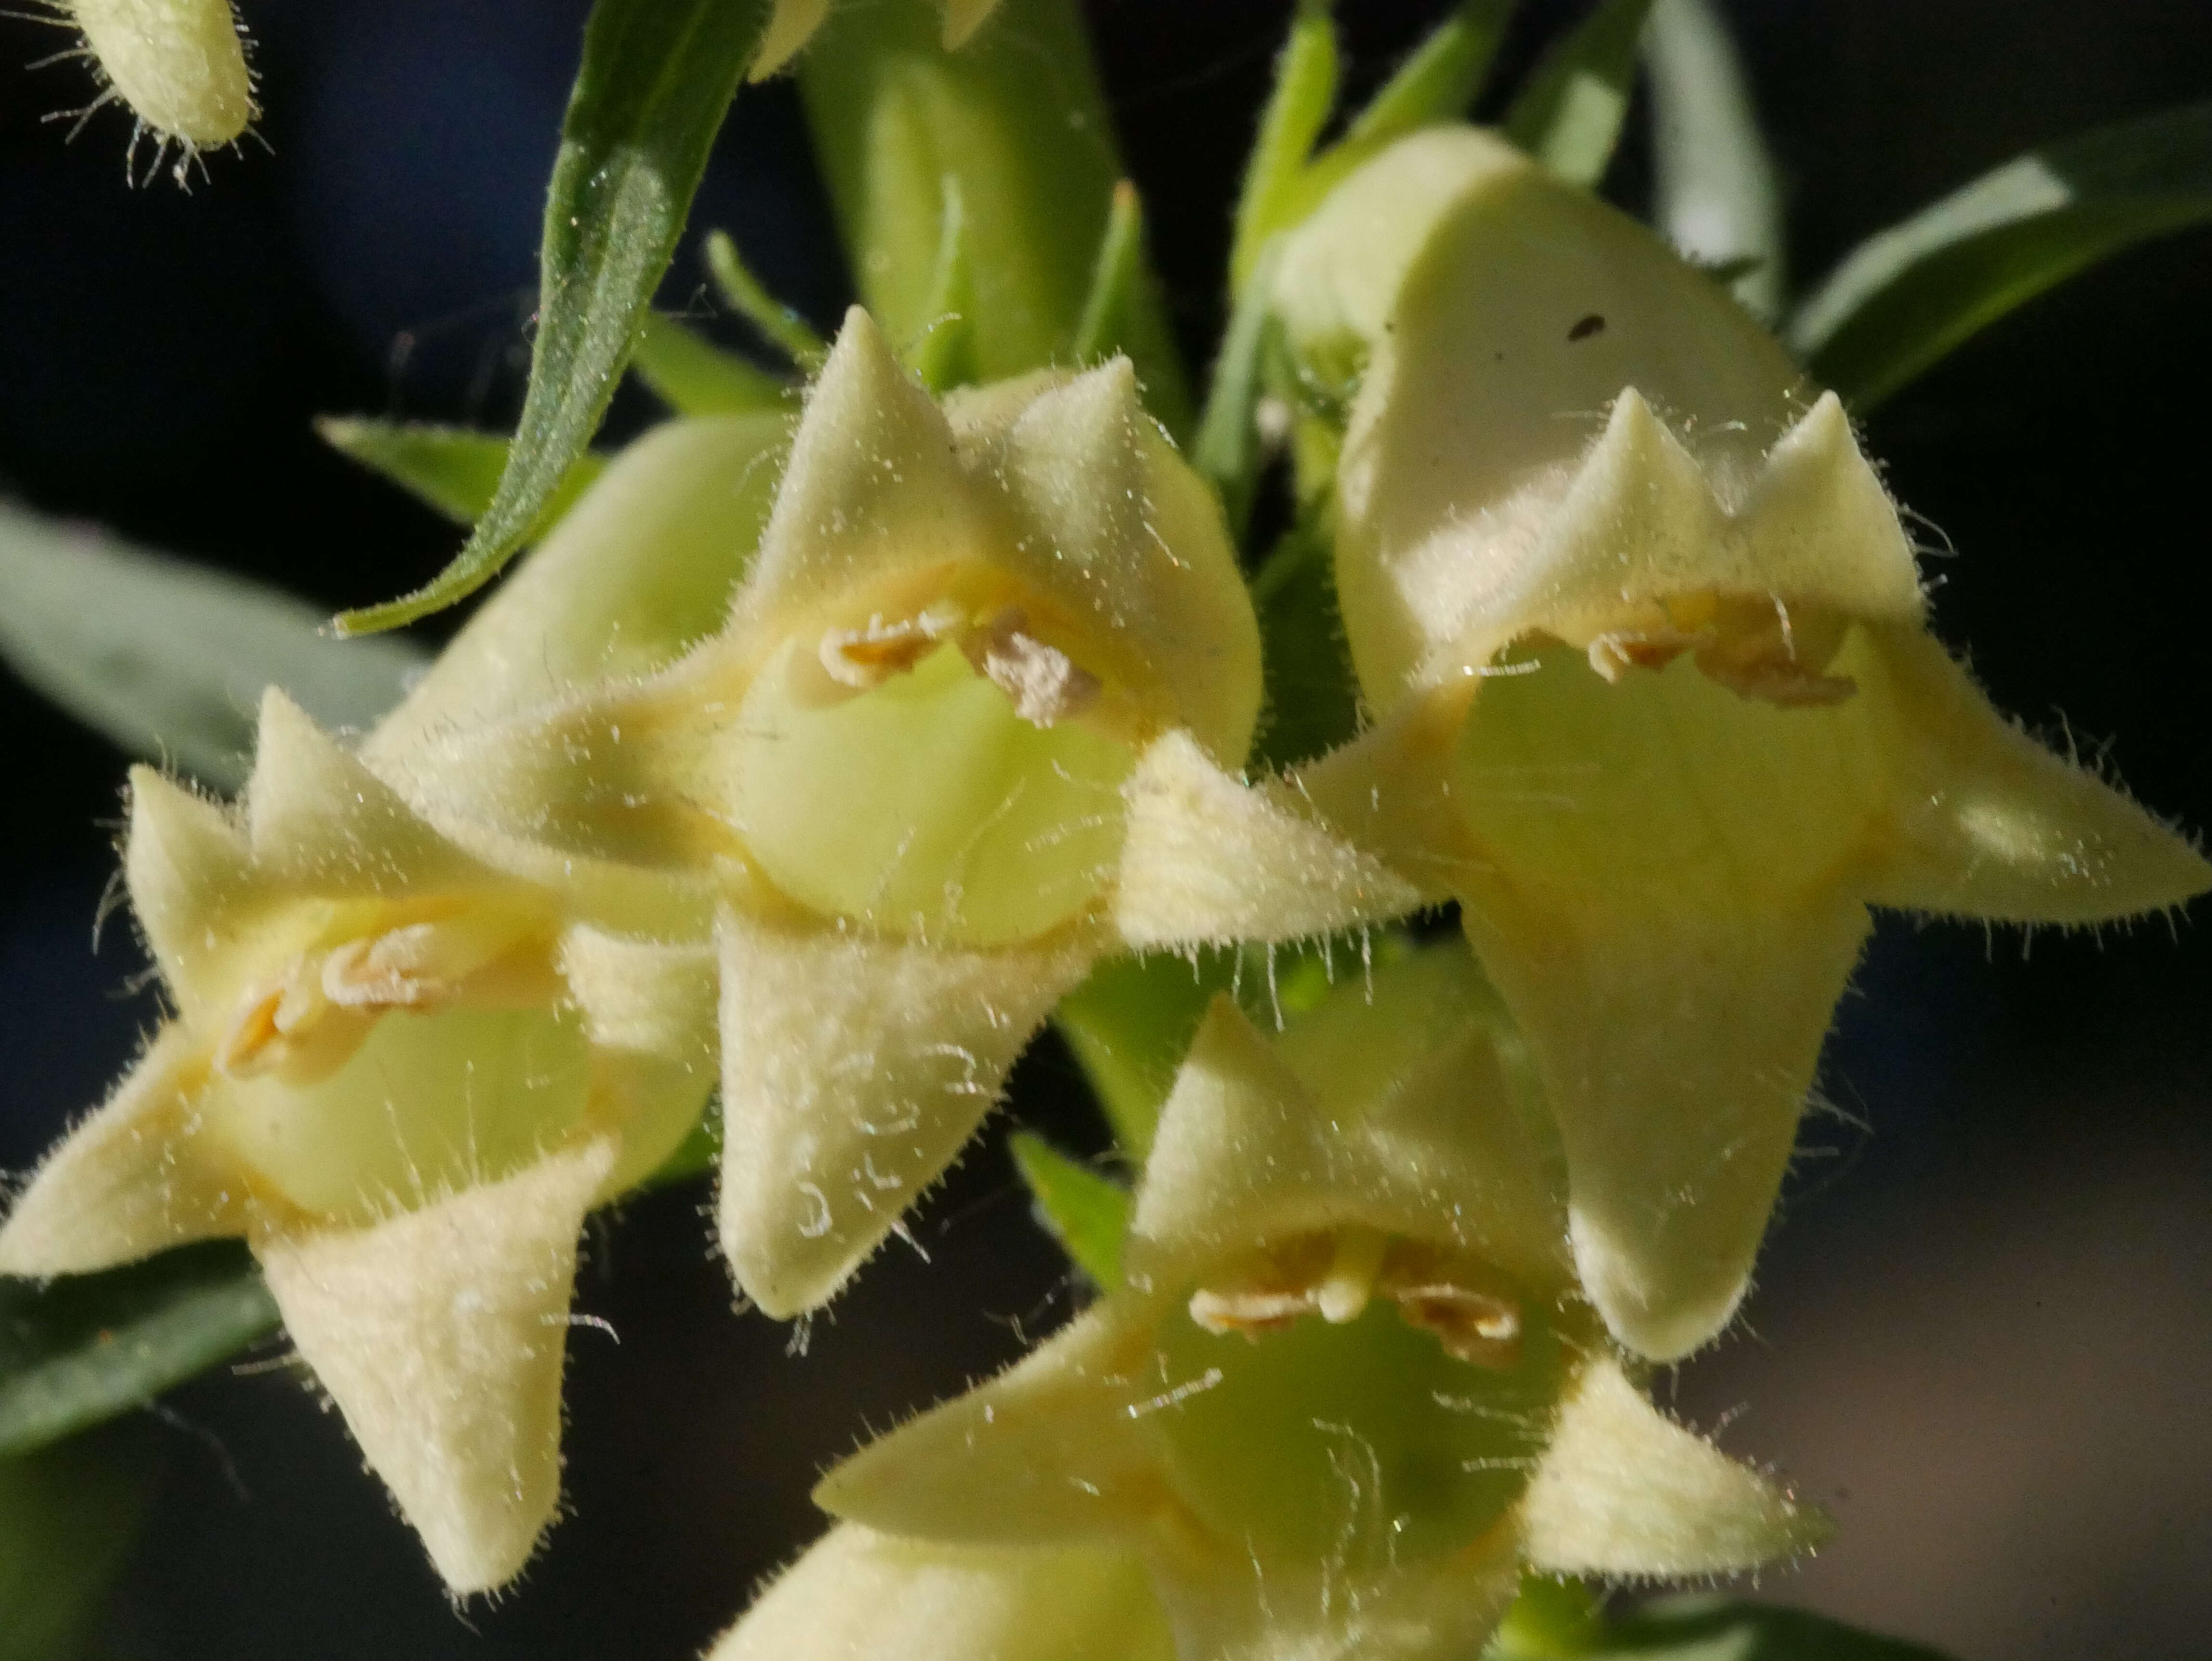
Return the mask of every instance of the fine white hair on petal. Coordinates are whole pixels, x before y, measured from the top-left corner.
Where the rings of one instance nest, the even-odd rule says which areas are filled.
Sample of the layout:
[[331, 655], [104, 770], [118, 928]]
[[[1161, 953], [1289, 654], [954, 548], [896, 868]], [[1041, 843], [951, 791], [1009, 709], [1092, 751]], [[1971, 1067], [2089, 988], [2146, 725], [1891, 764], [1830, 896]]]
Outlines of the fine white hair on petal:
[[109, 82], [145, 125], [164, 139], [178, 141], [192, 151], [228, 145], [243, 133], [256, 113], [251, 74], [229, 0], [65, 0], [66, 6]]

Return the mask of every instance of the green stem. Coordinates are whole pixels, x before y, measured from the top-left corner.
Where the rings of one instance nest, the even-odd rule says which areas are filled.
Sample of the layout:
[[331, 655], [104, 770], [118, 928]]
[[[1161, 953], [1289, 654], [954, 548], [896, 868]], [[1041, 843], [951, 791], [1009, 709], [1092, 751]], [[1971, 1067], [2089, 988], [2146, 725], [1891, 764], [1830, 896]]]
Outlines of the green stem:
[[[938, 0], [878, 0], [839, 9], [801, 62], [800, 80], [816, 144], [862, 299], [901, 349], [915, 347], [936, 323], [933, 287], [951, 181], [957, 185], [972, 295], [972, 373], [988, 381], [1071, 360], [1092, 284], [1094, 258], [1122, 170], [1090, 47], [1073, 0], [1007, 0], [973, 40], [950, 53], [940, 46]], [[1153, 412], [1181, 435], [1191, 423], [1190, 397], [1155, 288], [1144, 283], [1132, 296], [1121, 333]]]

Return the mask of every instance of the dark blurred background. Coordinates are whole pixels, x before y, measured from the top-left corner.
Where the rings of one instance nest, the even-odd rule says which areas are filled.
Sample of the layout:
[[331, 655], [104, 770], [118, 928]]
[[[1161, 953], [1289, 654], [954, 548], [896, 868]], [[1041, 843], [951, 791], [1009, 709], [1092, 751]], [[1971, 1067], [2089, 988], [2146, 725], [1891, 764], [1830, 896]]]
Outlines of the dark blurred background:
[[[2204, 1654], [2212, 1625], [2211, 944], [2187, 922], [2035, 940], [1888, 920], [1831, 1043], [1825, 1090], [1744, 1326], [1668, 1383], [1679, 1412], [1795, 1477], [1842, 1525], [1819, 1561], [1759, 1591], [1948, 1646], [1967, 1661], [2179, 1660]], [[453, 550], [453, 531], [318, 447], [308, 418], [336, 410], [506, 424], [520, 402], [541, 192], [578, 44], [583, 0], [248, 0], [271, 153], [217, 157], [191, 192], [125, 186], [121, 118], [96, 118], [72, 143], [41, 116], [86, 100], [80, 68], [21, 69], [57, 44], [51, 29], [0, 20], [0, 494], [280, 582], [332, 606], [382, 599], [425, 579]], [[180, 1391], [157, 1415], [164, 1485], [98, 1643], [110, 1658], [691, 1656], [817, 1525], [804, 1499], [814, 1473], [864, 1433], [996, 1366], [1066, 1311], [1068, 1293], [994, 1137], [930, 1203], [915, 1232], [930, 1262], [895, 1243], [810, 1335], [733, 1313], [695, 1189], [660, 1195], [592, 1229], [579, 1303], [618, 1333], [576, 1332], [568, 1391], [570, 1516], [516, 1590], [454, 1612], [335, 1423], [283, 1371], [216, 1377]], [[2212, 233], [2137, 252], [2008, 320], [1872, 418], [1868, 435], [1898, 495], [1952, 538], [1936, 616], [2006, 709], [2110, 763], [2152, 806], [2196, 828], [2212, 823], [2203, 618]], [[2190, 0], [1729, 0], [1790, 193], [1793, 271], [1816, 277], [1859, 237], [2039, 140], [2212, 93], [2212, 7]], [[8, 781], [0, 806], [0, 1167], [22, 1168], [120, 1068], [150, 1011], [127, 929], [91, 946], [125, 759], [0, 672]], [[1226, 206], [1288, 6], [1244, 0], [1099, 0], [1091, 8], [1107, 79], [1180, 323], [1194, 345], [1215, 327]], [[746, 91], [720, 145], [693, 224], [731, 227], [773, 288], [827, 326], [848, 293], [788, 82]], [[1353, 89], [1374, 83], [1442, 7], [1364, 0], [1345, 7]], [[1046, 1043], [1018, 1074], [1014, 1116], [1078, 1141], [1097, 1137], [1066, 1056]], [[1528, 0], [1509, 52], [1522, 64], [1580, 6]], [[1614, 193], [1638, 201], [1650, 173], [1640, 129], [1616, 165]], [[688, 246], [661, 299], [682, 307], [700, 287]], [[617, 428], [652, 417], [644, 398], [625, 393]]]

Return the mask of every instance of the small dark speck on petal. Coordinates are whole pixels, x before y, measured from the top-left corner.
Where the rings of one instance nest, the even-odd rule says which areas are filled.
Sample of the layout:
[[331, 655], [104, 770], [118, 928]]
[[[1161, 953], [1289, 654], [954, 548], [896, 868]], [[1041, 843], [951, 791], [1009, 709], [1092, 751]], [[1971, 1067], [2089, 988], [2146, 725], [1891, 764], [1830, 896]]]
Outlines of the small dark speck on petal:
[[1593, 313], [1584, 316], [1572, 325], [1566, 336], [1568, 343], [1577, 343], [1591, 338], [1603, 332], [1607, 326], [1606, 319], [1601, 314]]

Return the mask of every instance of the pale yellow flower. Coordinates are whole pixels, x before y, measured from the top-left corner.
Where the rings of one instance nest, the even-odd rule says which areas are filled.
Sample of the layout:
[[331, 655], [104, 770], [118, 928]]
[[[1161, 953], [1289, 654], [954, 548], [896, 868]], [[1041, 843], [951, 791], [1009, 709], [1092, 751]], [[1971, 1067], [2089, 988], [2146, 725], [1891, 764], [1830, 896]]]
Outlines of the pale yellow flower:
[[1351, 399], [1336, 478], [1338, 593], [1373, 730], [1302, 777], [1337, 823], [1439, 898], [1457, 897], [1466, 928], [1526, 1034], [1566, 1146], [1572, 1233], [1583, 1283], [1621, 1341], [1655, 1358], [1680, 1357], [1722, 1329], [1740, 1298], [1784, 1170], [1829, 1016], [1868, 933], [1869, 904], [2018, 922], [2086, 923], [2176, 904], [2212, 879], [2193, 848], [2096, 776], [2048, 751], [1998, 715], [1929, 631], [1911, 538], [1833, 396], [1822, 396], [1727, 295], [1634, 223], [1480, 131], [1442, 129], [1402, 141], [1346, 181], [1283, 246], [1278, 305], [1310, 375]]
[[[538, 874], [564, 861], [639, 895], [638, 934], [711, 947], [718, 964], [724, 1118], [721, 1237], [741, 1287], [771, 1314], [793, 1315], [826, 1300], [956, 1154], [997, 1098], [1007, 1068], [1059, 998], [1109, 951], [1306, 935], [1403, 910], [1413, 891], [1322, 828], [1291, 793], [1237, 780], [1260, 703], [1257, 628], [1213, 497], [1140, 407], [1127, 361], [930, 399], [856, 309], [809, 397], [758, 551], [720, 632], [657, 674], [611, 677], [566, 701], [493, 719], [532, 633], [453, 672], [438, 698], [398, 751], [370, 758], [438, 824]], [[660, 559], [611, 518], [598, 524], [603, 564]]]
[[[1026, 1548], [1140, 1557], [1183, 1661], [1283, 1657], [1453, 1661], [1477, 1652], [1513, 1597], [1522, 1569], [1632, 1576], [1711, 1574], [1797, 1554], [1818, 1539], [1821, 1523], [1766, 1480], [1659, 1414], [1631, 1380], [1577, 1293], [1539, 1110], [1515, 1097], [1465, 951], [1446, 946], [1376, 969], [1373, 987], [1348, 985], [1268, 1042], [1224, 998], [1203, 1025], [1166, 1105], [1137, 1202], [1127, 1258], [1130, 1281], [1006, 1373], [894, 1432], [831, 1472], [816, 1493], [826, 1510], [874, 1534], [830, 1536], [830, 1559], [928, 1562], [918, 1542], [1002, 1555], [968, 1597], [1001, 1597]], [[1030, 1633], [1006, 1640], [1006, 1657], [1090, 1652], [1048, 1610], [1035, 1606]], [[799, 1632], [803, 1590], [776, 1589], [754, 1619], [777, 1635]], [[901, 1654], [895, 1634], [880, 1629], [845, 1652], [856, 1657]], [[840, 1573], [801, 1566], [794, 1581], [834, 1589]], [[747, 1621], [722, 1653], [746, 1656]]]
[[[457, 1591], [492, 1588], [517, 1572], [557, 1506], [560, 1383], [577, 1233], [585, 1212], [660, 1165], [696, 1122], [715, 1080], [712, 952], [620, 933], [621, 925], [684, 915], [687, 893], [488, 836], [465, 849], [417, 815], [363, 763], [273, 691], [264, 704], [254, 773], [236, 810], [204, 800], [149, 768], [133, 773], [125, 869], [132, 906], [175, 1012], [127, 1079], [49, 1158], [0, 1228], [0, 1272], [40, 1275], [99, 1269], [211, 1234], [244, 1234], [260, 1262], [293, 1341]], [[586, 677], [664, 663], [713, 626], [757, 538], [785, 435], [775, 418], [674, 423], [639, 442], [475, 621], [366, 746], [387, 761], [462, 717], [558, 693]], [[666, 560], [611, 563], [594, 526], [611, 518]]]

